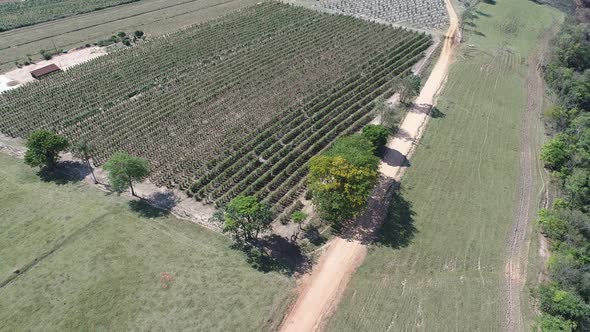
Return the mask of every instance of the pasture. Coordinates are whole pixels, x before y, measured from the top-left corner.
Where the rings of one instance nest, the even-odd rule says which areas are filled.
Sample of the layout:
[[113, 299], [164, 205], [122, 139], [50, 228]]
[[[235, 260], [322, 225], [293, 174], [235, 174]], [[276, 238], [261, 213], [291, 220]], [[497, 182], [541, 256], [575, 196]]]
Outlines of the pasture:
[[[560, 14], [553, 9], [525, 0], [505, 1], [477, 5], [472, 24], [466, 26], [466, 40], [460, 47], [445, 87], [423, 138], [402, 181], [402, 190], [393, 200], [388, 218], [378, 242], [371, 246], [365, 261], [353, 277], [342, 302], [328, 324], [329, 331], [504, 331], [508, 323], [516, 330], [530, 330], [532, 311], [529, 295], [530, 287], [537, 280], [538, 262], [522, 260], [524, 274], [515, 276], [522, 283], [519, 321], [506, 322], [505, 264], [510, 244], [509, 238], [517, 209], [520, 152], [519, 147], [523, 115], [527, 107], [527, 58], [531, 56], [543, 31], [559, 21]], [[540, 189], [538, 169], [533, 169], [533, 180], [528, 189], [535, 195]], [[533, 237], [532, 244], [523, 246], [524, 255], [534, 257], [536, 248]], [[531, 241], [531, 219], [524, 234]], [[537, 140], [542, 132], [536, 132]]]
[[104, 39], [123, 31], [130, 33], [136, 30], [142, 30], [151, 37], [172, 33], [180, 29], [212, 19], [257, 3], [257, 0], [142, 0], [83, 14], [81, 14], [0, 33], [0, 73], [15, 67], [15, 61], [24, 61], [29, 55], [33, 60], [40, 59], [39, 50], [69, 49], [78, 47]]
[[0, 329], [9, 331], [28, 330], [194, 330], [252, 331], [269, 330], [279, 321], [292, 295], [293, 280], [283, 274], [258, 272], [247, 263], [240, 251], [229, 249], [231, 240], [189, 222], [178, 219], [139, 203], [101, 192], [86, 185], [70, 181], [56, 182], [40, 180], [34, 171], [19, 160], [0, 154], [0, 277]]
[[355, 132], [372, 120], [373, 101], [379, 96], [393, 94], [396, 79], [406, 75], [432, 42], [429, 35], [358, 20], [353, 18], [319, 13], [303, 8], [277, 3], [264, 3], [224, 17], [96, 59], [45, 80], [0, 95], [0, 132], [23, 138], [34, 129], [43, 128], [58, 131], [73, 141], [87, 140], [98, 148], [93, 160], [100, 165], [114, 152], [121, 150], [149, 159], [152, 173], [150, 178], [156, 185], [181, 188], [205, 203], [222, 204], [240, 194], [254, 195], [274, 206], [277, 213], [288, 207], [301, 192], [307, 161], [339, 136]]

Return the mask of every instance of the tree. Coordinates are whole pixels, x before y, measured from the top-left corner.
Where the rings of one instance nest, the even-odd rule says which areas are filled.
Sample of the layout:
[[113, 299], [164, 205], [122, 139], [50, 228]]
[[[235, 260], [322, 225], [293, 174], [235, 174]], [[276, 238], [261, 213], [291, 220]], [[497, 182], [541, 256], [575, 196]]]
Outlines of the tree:
[[300, 210], [296, 210], [298, 211], [293, 212], [290, 217], [291, 221], [297, 225], [298, 229], [296, 233], [292, 235], [292, 241], [296, 240], [302, 230], [302, 226], [307, 217], [306, 213]]
[[308, 182], [313, 194], [312, 200], [321, 218], [336, 225], [358, 215], [364, 208], [370, 193], [376, 181], [378, 172], [370, 167], [361, 167], [357, 166], [340, 156], [328, 156], [322, 155], [313, 157], [310, 162]]
[[374, 148], [377, 153], [381, 151], [386, 144], [389, 136], [389, 130], [385, 126], [381, 125], [375, 125], [371, 124], [364, 127], [362, 131], [362, 136], [371, 142]]
[[139, 30], [138, 30], [134, 32], [134, 36], [138, 38], [142, 38], [144, 36], [144, 32]]
[[545, 167], [551, 170], [560, 170], [569, 157], [570, 153], [569, 145], [567, 141], [567, 136], [563, 134], [559, 134], [553, 138], [544, 145], [541, 150], [541, 160], [545, 162]]
[[333, 144], [323, 155], [328, 156], [340, 156], [353, 165], [359, 167], [365, 167], [376, 170], [379, 164], [379, 158], [374, 155], [375, 147], [369, 140], [361, 135], [356, 134], [354, 135], [338, 138]]
[[142, 181], [150, 174], [148, 161], [142, 158], [129, 156], [127, 153], [116, 152], [103, 167], [108, 173], [109, 182], [115, 191], [122, 192], [127, 187], [129, 187], [133, 196], [137, 196], [134, 191], [132, 183], [134, 181]]
[[554, 283], [547, 285], [541, 285], [540, 290], [540, 297], [541, 307], [543, 311], [551, 315], [557, 315], [567, 319], [575, 321], [590, 314], [590, 308], [578, 295], [568, 291], [560, 289], [558, 285]]
[[26, 142], [27, 151], [25, 155], [25, 163], [33, 167], [53, 167], [59, 157], [59, 153], [67, 148], [69, 144], [66, 138], [45, 130], [38, 130], [31, 133]]
[[82, 141], [77, 143], [73, 147], [72, 152], [74, 156], [81, 159], [85, 161], [90, 170], [93, 177], [94, 183], [97, 184], [98, 182], [96, 178], [94, 173], [93, 168], [90, 162], [90, 158], [94, 151], [94, 146], [86, 141]]
[[421, 78], [416, 75], [409, 75], [402, 79], [399, 84], [399, 88], [400, 102], [403, 103], [407, 103], [410, 99], [414, 97], [420, 92], [421, 82]]
[[256, 197], [240, 195], [234, 198], [215, 215], [215, 218], [223, 223], [223, 231], [232, 233], [237, 242], [255, 243], [260, 233], [271, 229], [272, 215], [270, 211], [266, 205], [258, 201]]
[[563, 318], [559, 316], [555, 316], [547, 314], [542, 314], [539, 319], [539, 323], [540, 331], [547, 332], [571, 332], [575, 330], [577, 326], [576, 326], [575, 322], [570, 321]]

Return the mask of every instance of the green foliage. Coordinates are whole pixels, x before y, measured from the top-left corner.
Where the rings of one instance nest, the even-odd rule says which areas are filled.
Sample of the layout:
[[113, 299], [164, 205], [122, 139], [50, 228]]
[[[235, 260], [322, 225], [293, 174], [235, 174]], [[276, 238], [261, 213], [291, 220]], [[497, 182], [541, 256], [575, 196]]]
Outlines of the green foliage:
[[540, 285], [540, 302], [542, 310], [549, 314], [563, 317], [567, 319], [577, 320], [585, 317], [590, 314], [590, 307], [584, 303], [584, 300], [572, 292], [561, 289], [555, 284], [548, 285]]
[[566, 222], [557, 216], [555, 212], [546, 209], [542, 209], [539, 213], [538, 223], [541, 227], [543, 233], [550, 238], [557, 240], [562, 239], [568, 230]]
[[334, 142], [331, 148], [322, 155], [313, 157], [310, 162], [308, 181], [309, 188], [312, 192], [312, 201], [322, 219], [337, 224], [354, 217], [360, 213], [364, 208], [378, 175], [377, 171], [379, 160], [373, 153], [375, 149], [371, 142], [359, 134], [340, 138]]
[[331, 157], [338, 156], [342, 157], [349, 163], [358, 167], [365, 167], [376, 170], [379, 163], [379, 158], [374, 155], [375, 149], [374, 145], [367, 139], [360, 135], [356, 134], [354, 135], [342, 137], [336, 140], [330, 148], [322, 155]]
[[292, 221], [296, 224], [300, 225], [304, 222], [307, 217], [307, 214], [304, 212], [300, 210], [293, 212], [290, 217]]
[[362, 136], [371, 142], [376, 152], [381, 151], [386, 144], [389, 136], [390, 131], [385, 126], [381, 125], [375, 125], [371, 124], [364, 127], [362, 132]]
[[320, 217], [324, 220], [337, 224], [347, 220], [356, 216], [364, 209], [368, 198], [377, 178], [377, 173], [375, 169], [370, 167], [359, 167], [340, 156], [316, 156], [311, 159], [308, 182], [309, 182], [309, 187], [313, 192], [313, 196], [312, 200]]
[[134, 36], [138, 38], [142, 38], [144, 36], [144, 32], [139, 30], [138, 30], [134, 32]]
[[549, 141], [542, 147], [541, 154], [541, 158], [544, 162], [546, 167], [552, 170], [559, 170], [562, 168], [569, 157], [570, 153], [566, 135], [560, 134], [553, 138]]
[[25, 163], [33, 167], [53, 166], [57, 161], [60, 152], [68, 148], [69, 144], [66, 138], [45, 130], [39, 130], [31, 133], [26, 142], [27, 151], [25, 155]]
[[135, 195], [132, 184], [133, 181], [141, 181], [147, 177], [150, 173], [148, 161], [142, 158], [129, 156], [127, 153], [117, 152], [112, 155], [111, 157], [103, 167], [108, 173], [108, 179], [113, 189], [118, 192], [123, 192], [128, 186], [131, 190], [132, 195]]
[[555, 316], [548, 314], [542, 314], [539, 319], [539, 327], [542, 332], [571, 332], [575, 330], [576, 326], [575, 322], [570, 321], [559, 316]]
[[231, 233], [238, 242], [254, 243], [257, 240], [260, 233], [271, 229], [272, 215], [270, 211], [266, 205], [260, 202], [254, 196], [245, 196], [241, 195], [234, 198], [215, 215], [215, 218], [223, 223], [223, 231]]
[[542, 331], [581, 331], [590, 330], [590, 286], [590, 209], [590, 114], [584, 111], [590, 106], [590, 41], [588, 37], [589, 27], [570, 22], [564, 26], [555, 43], [554, 54], [547, 68], [547, 81], [559, 97], [560, 105], [552, 108], [545, 112], [545, 118], [554, 129], [561, 132], [542, 147], [541, 157], [547, 168], [552, 169], [565, 196], [554, 201], [553, 210], [542, 210], [539, 214], [539, 223], [544, 234], [551, 239], [551, 256], [547, 264], [551, 283], [540, 288], [541, 309], [544, 313], [541, 322]]
[[399, 88], [400, 102], [402, 103], [406, 103], [410, 102], [413, 97], [417, 96], [420, 91], [421, 83], [421, 78], [416, 75], [409, 75], [402, 79], [399, 84]]

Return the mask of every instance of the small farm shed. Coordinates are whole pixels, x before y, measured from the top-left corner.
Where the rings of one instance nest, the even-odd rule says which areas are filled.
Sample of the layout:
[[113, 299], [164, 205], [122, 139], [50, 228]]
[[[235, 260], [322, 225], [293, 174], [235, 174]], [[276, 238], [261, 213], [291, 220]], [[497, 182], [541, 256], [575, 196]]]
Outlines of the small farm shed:
[[61, 70], [58, 66], [54, 64], [51, 64], [37, 69], [30, 72], [33, 78], [39, 79], [40, 78], [46, 75], [54, 72], [61, 71]]

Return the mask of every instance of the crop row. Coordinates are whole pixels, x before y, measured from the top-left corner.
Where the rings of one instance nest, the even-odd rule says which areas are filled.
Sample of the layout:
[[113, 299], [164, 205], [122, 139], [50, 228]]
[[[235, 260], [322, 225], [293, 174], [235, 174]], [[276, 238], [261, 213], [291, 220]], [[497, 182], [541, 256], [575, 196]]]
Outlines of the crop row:
[[20, 0], [12, 2], [0, 2], [0, 32], [44, 22], [79, 14], [132, 2], [140, 0], [86, 0], [82, 1], [78, 0]]
[[259, 142], [256, 146], [249, 145], [250, 151], [246, 150], [240, 151], [242, 155], [237, 154], [229, 157], [216, 168], [195, 182], [190, 188], [190, 192], [198, 199], [219, 204], [223, 204], [233, 197], [240, 194], [255, 195], [273, 205], [279, 204], [279, 208], [289, 205], [298, 191], [296, 186], [306, 174], [306, 165], [308, 160], [337, 137], [345, 133], [359, 129], [371, 120], [371, 103], [377, 96], [390, 92], [393, 87], [390, 83], [398, 76], [405, 74], [410, 67], [430, 44], [430, 38], [424, 35], [420, 35], [392, 49], [385, 59], [375, 59], [372, 65], [361, 75], [341, 85], [341, 89], [332, 92], [294, 112], [297, 116], [283, 115], [289, 121], [269, 128], [277, 134], [271, 135], [264, 131], [254, 142]]
[[448, 24], [448, 17], [444, 0], [357, 0], [319, 0], [319, 6], [334, 12], [350, 15], [367, 19], [409, 26], [424, 29], [441, 28]]
[[87, 141], [95, 145], [93, 160], [98, 166], [118, 150], [149, 159], [151, 171], [150, 180], [158, 185], [180, 188], [207, 202], [222, 203], [240, 193], [253, 194], [277, 206], [276, 211], [288, 206], [303, 187], [307, 161], [339, 135], [359, 129], [371, 119], [371, 101], [377, 96], [391, 91], [397, 78], [406, 74], [430, 43], [430, 36], [403, 29], [364, 21], [341, 15], [330, 15], [280, 3], [269, 2], [160, 38], [156, 38], [135, 47], [117, 51], [43, 80], [0, 94], [0, 131], [5, 134], [24, 137], [37, 128], [51, 129], [66, 135], [72, 142]]

